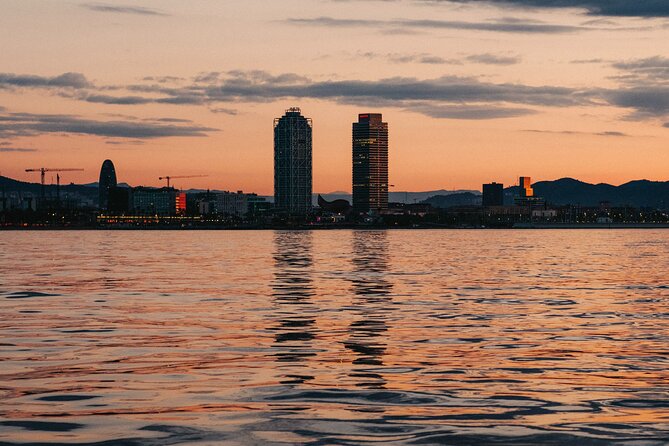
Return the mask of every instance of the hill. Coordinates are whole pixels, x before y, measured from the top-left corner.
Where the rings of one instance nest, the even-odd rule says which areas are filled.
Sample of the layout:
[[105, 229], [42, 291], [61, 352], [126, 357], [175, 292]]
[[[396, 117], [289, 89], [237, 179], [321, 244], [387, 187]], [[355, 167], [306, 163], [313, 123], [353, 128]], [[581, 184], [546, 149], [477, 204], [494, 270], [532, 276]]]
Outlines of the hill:
[[538, 182], [533, 185], [535, 195], [543, 197], [552, 205], [565, 205], [570, 204], [593, 207], [598, 206], [601, 202], [608, 201], [613, 206], [647, 207], [665, 209], [669, 206], [669, 182], [654, 182], [646, 180], [639, 180], [626, 183], [619, 186], [614, 186], [602, 183], [598, 184], [590, 184], [570, 178], [565, 178], [554, 181], [548, 181]]
[[481, 195], [479, 195], [469, 192], [464, 192], [462, 193], [456, 193], [448, 195], [436, 195], [422, 201], [421, 203], [429, 204], [434, 207], [439, 208], [447, 208], [457, 206], [474, 206], [481, 205], [482, 199]]

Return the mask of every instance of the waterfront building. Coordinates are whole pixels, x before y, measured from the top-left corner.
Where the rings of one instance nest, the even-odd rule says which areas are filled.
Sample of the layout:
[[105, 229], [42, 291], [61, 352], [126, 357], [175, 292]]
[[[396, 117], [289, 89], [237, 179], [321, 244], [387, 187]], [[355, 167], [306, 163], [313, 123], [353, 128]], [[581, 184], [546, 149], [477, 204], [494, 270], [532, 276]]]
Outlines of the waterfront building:
[[260, 197], [256, 194], [248, 194], [241, 191], [233, 192], [224, 191], [226, 192], [207, 192], [197, 201], [200, 215], [216, 215], [240, 217], [244, 217], [250, 214], [254, 215], [262, 210], [267, 210], [270, 203], [266, 201], [264, 197]]
[[388, 208], [388, 124], [382, 121], [382, 114], [374, 113], [358, 114], [358, 122], [352, 124], [352, 175], [353, 209], [356, 214], [365, 213], [378, 213]]
[[312, 120], [303, 116], [300, 109], [296, 107], [288, 108], [283, 117], [274, 119], [274, 202], [276, 211], [298, 216], [304, 216], [310, 213], [312, 209]]
[[153, 188], [143, 187], [139, 186], [132, 189], [131, 197], [132, 209], [135, 214], [140, 215], [157, 215], [161, 216], [176, 215], [177, 211], [177, 201], [179, 194], [176, 189], [171, 187]]
[[545, 208], [546, 203], [543, 197], [535, 196], [530, 177], [520, 177], [519, 180], [518, 195], [514, 199], [514, 204], [518, 206], [525, 206], [534, 209]]
[[131, 206], [130, 199], [130, 192], [131, 192], [129, 188], [116, 186], [109, 189], [108, 201], [108, 205], [106, 210], [111, 214], [116, 215], [122, 215], [127, 214]]
[[103, 162], [100, 172], [98, 185], [99, 193], [99, 208], [102, 210], [108, 210], [109, 195], [110, 189], [117, 186], [117, 179], [114, 165], [111, 160], [108, 159]]
[[519, 177], [519, 194], [521, 198], [533, 197], [534, 193], [531, 183], [531, 177]]
[[489, 184], [483, 184], [482, 189], [483, 194], [482, 201], [482, 206], [504, 206], [504, 188], [503, 184], [494, 182]]

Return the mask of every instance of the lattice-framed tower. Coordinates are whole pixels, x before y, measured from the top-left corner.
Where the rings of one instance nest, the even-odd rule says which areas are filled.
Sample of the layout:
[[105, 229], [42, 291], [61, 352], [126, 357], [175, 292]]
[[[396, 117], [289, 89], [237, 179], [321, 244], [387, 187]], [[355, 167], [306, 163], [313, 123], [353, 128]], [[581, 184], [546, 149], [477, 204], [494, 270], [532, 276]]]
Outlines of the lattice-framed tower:
[[304, 216], [310, 213], [312, 208], [312, 120], [302, 115], [300, 109], [296, 107], [288, 108], [283, 117], [274, 119], [274, 197], [276, 210], [292, 215]]

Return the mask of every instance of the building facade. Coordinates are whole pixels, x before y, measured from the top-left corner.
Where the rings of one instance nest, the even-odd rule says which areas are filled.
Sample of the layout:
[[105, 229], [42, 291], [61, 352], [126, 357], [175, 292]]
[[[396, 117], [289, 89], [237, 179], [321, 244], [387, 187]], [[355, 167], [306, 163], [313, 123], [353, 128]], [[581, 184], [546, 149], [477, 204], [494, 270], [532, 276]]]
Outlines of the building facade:
[[312, 209], [312, 120], [302, 116], [300, 108], [295, 107], [287, 109], [283, 117], [274, 120], [274, 203], [277, 211], [293, 215], [303, 216], [309, 214]]
[[503, 184], [494, 182], [489, 184], [483, 184], [482, 193], [483, 191], [482, 204], [484, 206], [504, 206], [504, 189]]
[[99, 191], [99, 208], [102, 210], [108, 210], [109, 202], [109, 195], [110, 189], [117, 187], [117, 179], [114, 165], [111, 160], [108, 159], [103, 162], [100, 173], [98, 185]]
[[256, 214], [262, 209], [267, 210], [270, 203], [266, 201], [264, 197], [260, 197], [256, 194], [250, 193], [243, 193], [242, 191], [232, 192], [224, 191], [226, 192], [209, 192], [197, 201], [200, 215], [216, 215], [241, 218]]
[[176, 215], [179, 196], [180, 194], [173, 188], [169, 187], [158, 188], [136, 187], [132, 189], [130, 201], [132, 205], [132, 211], [137, 215], [144, 215], [151, 216], [155, 215], [162, 216], [167, 216]]
[[382, 114], [370, 113], [358, 115], [358, 122], [353, 123], [352, 134], [352, 175], [353, 209], [356, 214], [373, 212], [378, 213], [388, 208], [388, 124], [382, 121]]
[[531, 177], [519, 177], [519, 196], [523, 198], [532, 197], [534, 193], [531, 183]]

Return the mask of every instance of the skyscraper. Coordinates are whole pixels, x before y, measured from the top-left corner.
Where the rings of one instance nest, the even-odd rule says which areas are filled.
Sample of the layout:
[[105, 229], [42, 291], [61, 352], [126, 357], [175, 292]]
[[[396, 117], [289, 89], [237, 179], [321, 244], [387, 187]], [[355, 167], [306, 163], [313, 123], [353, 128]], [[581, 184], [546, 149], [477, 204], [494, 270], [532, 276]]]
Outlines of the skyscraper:
[[353, 124], [352, 138], [353, 176], [353, 208], [356, 213], [378, 212], [388, 207], [388, 124], [382, 121], [382, 114], [370, 113], [358, 115], [358, 122]]
[[274, 119], [274, 196], [276, 209], [292, 215], [306, 215], [312, 210], [312, 120], [303, 116], [299, 108], [293, 107], [288, 109], [282, 117]]
[[102, 163], [98, 185], [99, 191], [99, 208], [102, 210], [108, 210], [109, 198], [109, 190], [117, 186], [117, 179], [114, 165], [111, 160], [107, 159]]
[[504, 191], [503, 184], [494, 182], [489, 184], [483, 184], [483, 189], [482, 206], [502, 206], [504, 203]]

